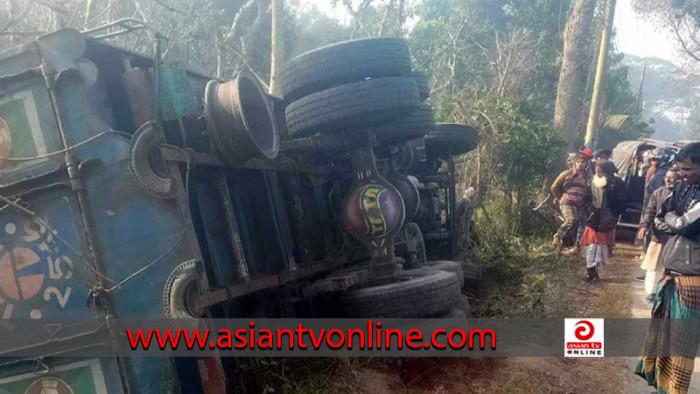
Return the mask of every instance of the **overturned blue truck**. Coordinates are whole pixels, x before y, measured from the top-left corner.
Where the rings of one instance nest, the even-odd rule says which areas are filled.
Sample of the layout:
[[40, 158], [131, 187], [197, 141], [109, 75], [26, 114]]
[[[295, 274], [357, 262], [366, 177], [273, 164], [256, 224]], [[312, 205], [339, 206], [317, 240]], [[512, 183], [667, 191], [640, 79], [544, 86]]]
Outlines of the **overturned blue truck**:
[[[121, 21], [85, 32], [65, 28], [0, 53], [0, 322], [7, 331], [17, 319], [143, 318], [324, 317], [411, 317], [464, 316], [468, 309], [460, 289], [479, 271], [456, 262], [464, 219], [459, 214], [453, 157], [473, 150], [479, 144], [476, 130], [460, 124], [437, 124], [426, 100], [430, 93], [426, 75], [412, 70], [409, 49], [402, 40], [385, 38], [349, 41], [311, 51], [289, 61], [281, 76], [281, 97], [269, 95], [253, 75], [242, 71], [233, 81], [222, 81], [161, 61], [159, 34], [152, 34], [156, 57], [148, 57], [103, 42], [127, 23], [148, 28], [134, 21]], [[12, 358], [13, 343], [0, 344], [0, 393], [139, 393], [154, 392], [221, 393], [233, 391], [244, 372], [236, 358], [70, 358], [73, 341], [54, 332], [36, 341], [36, 348], [52, 344], [43, 357]]]

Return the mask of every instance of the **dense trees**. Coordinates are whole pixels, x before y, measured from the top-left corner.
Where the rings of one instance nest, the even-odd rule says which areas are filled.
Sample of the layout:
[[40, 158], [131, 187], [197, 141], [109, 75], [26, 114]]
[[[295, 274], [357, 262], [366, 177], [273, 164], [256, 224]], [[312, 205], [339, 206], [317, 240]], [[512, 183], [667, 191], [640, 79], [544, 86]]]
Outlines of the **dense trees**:
[[[581, 146], [597, 54], [604, 0], [325, 0], [347, 17], [339, 20], [318, 9], [321, 1], [297, 0], [7, 0], [0, 4], [0, 47], [8, 47], [31, 39], [38, 34], [64, 27], [71, 27], [83, 30], [124, 17], [140, 18], [168, 37], [164, 45], [164, 62], [177, 61], [192, 69], [223, 78], [232, 78], [238, 70], [249, 69], [274, 90], [276, 86], [274, 74], [287, 59], [314, 48], [347, 39], [380, 36], [406, 37], [411, 47], [415, 69], [425, 71], [430, 76], [431, 104], [438, 109], [438, 120], [464, 122], [479, 128], [484, 138], [479, 151], [461, 162], [472, 170], [465, 173], [464, 182], [478, 186], [480, 196], [505, 195], [507, 201], [522, 204], [543, 185], [547, 177], [561, 168], [558, 151], [565, 146], [570, 150]], [[612, 56], [606, 87], [604, 114], [627, 113], [637, 119], [640, 111], [634, 92], [638, 88], [629, 86], [620, 56]], [[142, 31], [106, 40], [151, 55], [154, 45]], [[645, 126], [635, 120], [632, 128], [610, 131], [601, 141], [609, 147], [622, 138], [636, 138]], [[689, 22], [695, 22], [693, 12], [686, 10]]]

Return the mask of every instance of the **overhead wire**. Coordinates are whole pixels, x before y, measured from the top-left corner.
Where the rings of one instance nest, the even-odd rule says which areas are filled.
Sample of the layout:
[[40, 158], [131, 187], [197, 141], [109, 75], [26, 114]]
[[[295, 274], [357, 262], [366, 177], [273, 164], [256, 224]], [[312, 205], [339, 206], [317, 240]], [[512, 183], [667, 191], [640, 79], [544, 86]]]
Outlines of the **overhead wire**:
[[[172, 245], [157, 257], [144, 266], [118, 282], [111, 278], [99, 272], [93, 264], [85, 259], [83, 255], [69, 242], [60, 236], [58, 232], [35, 212], [19, 204], [18, 201], [13, 201], [4, 196], [0, 195], [0, 201], [4, 201], [6, 205], [0, 208], [2, 210], [10, 206], [34, 219], [49, 232], [53, 237], [59, 241], [65, 246], [85, 264], [96, 276], [114, 285], [104, 290], [105, 294], [118, 289], [131, 280], [138, 276], [152, 267], [172, 252], [180, 243], [184, 237], [187, 231], [189, 222], [188, 218]], [[46, 154], [28, 157], [0, 158], [0, 160], [13, 161], [27, 161], [50, 157], [70, 151], [93, 141], [108, 134], [118, 134], [131, 136], [130, 134], [116, 131], [106, 131], [98, 134], [85, 140], [61, 150]], [[192, 154], [192, 150], [188, 148], [184, 149], [174, 146], [166, 144], [161, 145], [181, 151], [186, 159], [185, 188], [185, 196], [188, 200], [189, 194], [189, 182], [191, 169], [193, 161]]]

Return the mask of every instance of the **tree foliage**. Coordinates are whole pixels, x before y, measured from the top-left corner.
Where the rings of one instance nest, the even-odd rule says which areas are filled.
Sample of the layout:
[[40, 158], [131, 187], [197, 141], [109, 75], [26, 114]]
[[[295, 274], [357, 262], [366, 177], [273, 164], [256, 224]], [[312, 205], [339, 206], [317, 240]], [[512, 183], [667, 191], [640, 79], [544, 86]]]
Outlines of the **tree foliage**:
[[410, 34], [412, 50], [418, 68], [427, 71], [432, 77], [432, 89], [439, 102], [448, 103], [463, 92], [492, 94], [514, 98], [529, 97], [551, 106], [553, 91], [558, 75], [558, 56], [561, 46], [561, 24], [560, 15], [565, 14], [568, 1], [563, 2], [511, 0], [425, 0], [420, 10], [420, 19]]
[[700, 140], [700, 108], [697, 107], [692, 109], [689, 113], [687, 118], [684, 123], [681, 130], [681, 135], [683, 139], [688, 140]]
[[676, 41], [688, 58], [696, 62], [700, 62], [700, 1], [696, 0], [633, 0], [633, 5], [637, 11], [648, 16], [653, 20], [660, 23], [665, 28], [672, 33]]
[[464, 97], [458, 101], [454, 116], [457, 121], [480, 126], [482, 141], [476, 154], [465, 158], [461, 163], [466, 182], [477, 187], [477, 196], [483, 201], [492, 201], [505, 198], [505, 206], [509, 215], [517, 220], [512, 221], [512, 231], [522, 231], [527, 213], [526, 206], [537, 194], [553, 173], [558, 171], [558, 156], [551, 154], [558, 151], [565, 145], [565, 141], [554, 131], [549, 114], [536, 106], [529, 100], [514, 100], [498, 97], [489, 96], [482, 98]]
[[[461, 185], [478, 186], [481, 197], [505, 196], [505, 205], [514, 212], [529, 202], [553, 174], [559, 171], [557, 150], [563, 147], [563, 141], [554, 133], [552, 122], [562, 58], [562, 37], [573, 0], [328, 0], [349, 17], [341, 21], [321, 11], [315, 1], [286, 0], [279, 37], [286, 59], [318, 47], [347, 39], [381, 36], [398, 36], [408, 39], [414, 59], [414, 68], [427, 72], [430, 78], [431, 94], [430, 103], [437, 111], [439, 121], [457, 121], [472, 125], [482, 132], [483, 142], [477, 153], [467, 155]], [[120, 18], [133, 17], [144, 20], [169, 38], [164, 44], [165, 60], [176, 60], [202, 73], [230, 79], [241, 69], [249, 69], [263, 81], [270, 80], [271, 55], [271, 0], [62, 0], [42, 1], [8, 0], [0, 4], [0, 45], [7, 47], [29, 40], [39, 34], [64, 27], [85, 30]], [[610, 145], [619, 139], [640, 136], [646, 126], [637, 120], [639, 112], [634, 91], [627, 79], [627, 70], [620, 66], [621, 54], [612, 55], [605, 91], [604, 114], [629, 114], [635, 116], [635, 127], [601, 140]], [[598, 38], [591, 40], [582, 65], [587, 80], [585, 89], [578, 93], [585, 98], [579, 110], [586, 115], [594, 75]], [[153, 42], [144, 31], [112, 38], [108, 41], [136, 51], [153, 54]], [[693, 5], [697, 0], [663, 0], [684, 3], [678, 8], [696, 23]], [[597, 37], [603, 22], [599, 9], [593, 19], [592, 36]], [[577, 145], [581, 146], [583, 134], [578, 133]]]

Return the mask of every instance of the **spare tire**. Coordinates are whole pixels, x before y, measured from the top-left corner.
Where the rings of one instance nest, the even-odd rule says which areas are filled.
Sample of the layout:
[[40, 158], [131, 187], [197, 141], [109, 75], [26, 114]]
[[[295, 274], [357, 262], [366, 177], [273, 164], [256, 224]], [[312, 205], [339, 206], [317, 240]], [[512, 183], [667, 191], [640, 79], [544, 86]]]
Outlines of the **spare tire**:
[[163, 141], [158, 126], [155, 122], [149, 121], [139, 127], [130, 140], [127, 155], [128, 170], [132, 179], [140, 188], [151, 196], [161, 199], [172, 199], [176, 197], [181, 190], [178, 186], [176, 177], [171, 173], [170, 169], [157, 148]]
[[415, 71], [410, 74], [416, 81], [417, 86], [421, 100], [424, 101], [430, 97], [430, 91], [429, 80], [427, 74], [423, 72], [419, 71]]
[[449, 155], [455, 156], [469, 152], [473, 150], [478, 146], [480, 139], [478, 132], [473, 128], [467, 125], [460, 124], [438, 123], [433, 131], [424, 139], [426, 154], [430, 157], [436, 157], [445, 158]]
[[437, 260], [428, 262], [429, 268], [436, 270], [440, 270], [454, 273], [458, 278], [460, 284], [460, 288], [464, 286], [464, 276], [461, 264], [459, 262], [443, 260]]
[[434, 270], [409, 270], [394, 277], [371, 281], [356, 289], [348, 291], [342, 298], [341, 302], [346, 315], [350, 317], [380, 317], [413, 318], [429, 317], [450, 309], [460, 302], [460, 288], [457, 276], [449, 272]]
[[370, 78], [408, 75], [411, 70], [411, 61], [409, 49], [404, 40], [395, 38], [372, 38], [347, 41], [325, 46], [302, 54], [288, 61], [280, 75], [280, 90], [284, 100], [289, 103], [311, 94], [333, 87]]
[[298, 137], [306, 136], [317, 133], [334, 132], [351, 129], [366, 128], [373, 128], [379, 124], [397, 119], [411, 113], [421, 107], [415, 80], [408, 77], [389, 77], [366, 80], [332, 88], [307, 96], [288, 105], [286, 109], [286, 120], [289, 133]]
[[405, 118], [378, 127], [374, 129], [375, 134], [381, 142], [396, 144], [415, 139], [424, 137], [434, 130], [435, 123], [435, 119], [432, 107], [425, 104]]
[[194, 308], [192, 301], [197, 298], [197, 277], [196, 266], [197, 262], [194, 260], [189, 260], [179, 265], [174, 269], [166, 280], [162, 296], [164, 313], [166, 317], [178, 319], [195, 319], [202, 315], [203, 311]]

